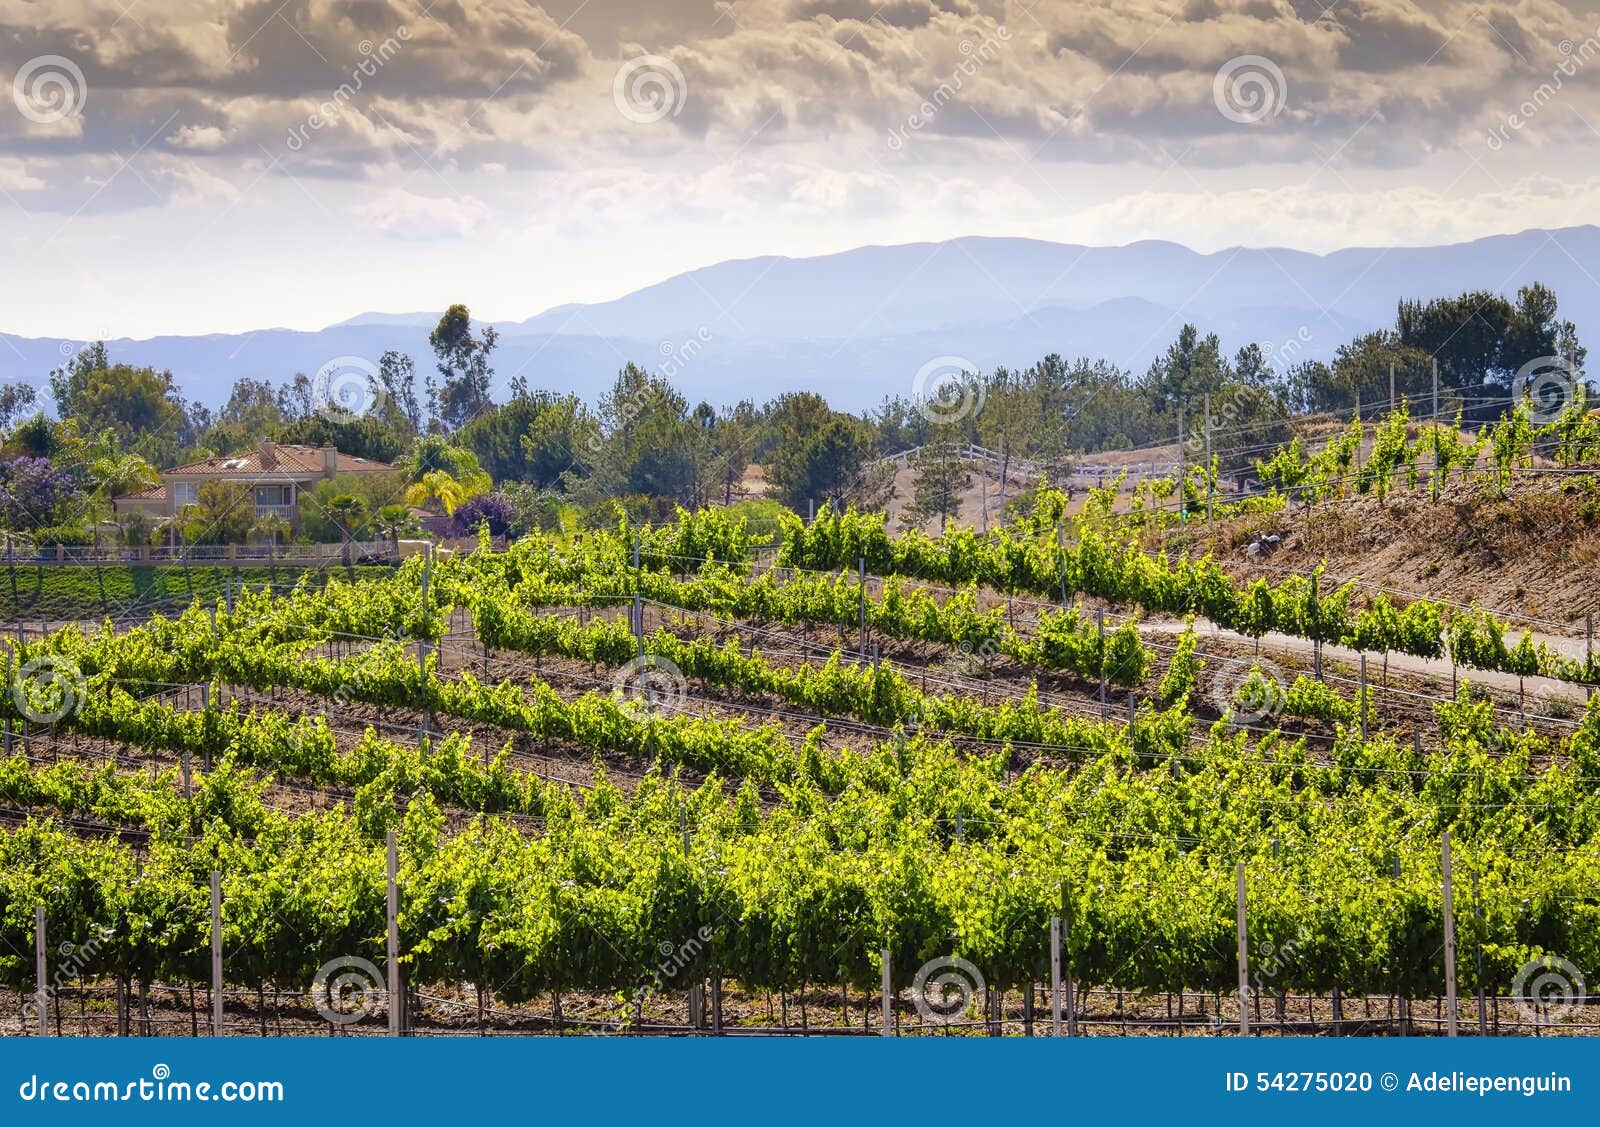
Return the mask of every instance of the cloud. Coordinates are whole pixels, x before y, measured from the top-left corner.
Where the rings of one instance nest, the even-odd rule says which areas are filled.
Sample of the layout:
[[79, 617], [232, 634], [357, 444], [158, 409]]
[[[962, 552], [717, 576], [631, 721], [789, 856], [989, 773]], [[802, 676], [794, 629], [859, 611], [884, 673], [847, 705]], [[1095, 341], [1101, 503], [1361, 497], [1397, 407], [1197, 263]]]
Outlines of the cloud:
[[355, 210], [358, 215], [386, 234], [408, 240], [427, 240], [460, 237], [470, 233], [488, 218], [490, 209], [480, 200], [470, 196], [457, 198], [425, 196], [402, 189], [389, 189]]
[[9, 192], [20, 192], [39, 191], [47, 188], [47, 182], [39, 176], [29, 172], [24, 162], [14, 158], [0, 157], [0, 189]]
[[227, 132], [216, 125], [185, 124], [165, 139], [165, 143], [172, 148], [200, 152], [212, 152], [222, 149], [227, 143]]
[[1302, 187], [1257, 188], [1218, 192], [1143, 191], [1079, 211], [1059, 226], [1060, 237], [1102, 244], [1116, 244], [1151, 238], [1173, 239], [1206, 251], [1236, 246], [1287, 246], [1324, 253], [1351, 245], [1350, 231], [1359, 230], [1368, 245], [1417, 246], [1469, 241], [1489, 233], [1567, 226], [1600, 212], [1600, 175], [1570, 181], [1535, 172], [1497, 190], [1461, 195], [1408, 186], [1368, 191], [1305, 191]]
[[[152, 147], [236, 161], [264, 150], [312, 175], [360, 176], [494, 162], [512, 169], [589, 164], [624, 152], [645, 161], [697, 147], [713, 160], [746, 150], [791, 146], [801, 158], [861, 145], [860, 160], [880, 161], [879, 141], [918, 116], [917, 143], [983, 164], [1012, 148], [1030, 160], [1164, 163], [1174, 147], [1201, 165], [1266, 160], [1314, 160], [1336, 148], [1349, 160], [1377, 166], [1410, 163], [1475, 135], [1550, 75], [1561, 41], [1582, 42], [1596, 30], [1556, 0], [1484, 5], [1468, 0], [1343, 0], [1326, 8], [1309, 0], [1109, 0], [1095, 5], [1041, 4], [1027, 0], [748, 0], [716, 6], [708, 24], [705, 2], [596, 0], [583, 25], [607, 15], [617, 40], [598, 53], [572, 27], [529, 0], [179, 0], [127, 17], [116, 0], [0, 1], [0, 34], [10, 71], [32, 54], [63, 53], [82, 67], [90, 90], [84, 118], [44, 126], [0, 113], [0, 145], [46, 152], [124, 152], [170, 114], [177, 116]], [[664, 55], [683, 73], [682, 111], [644, 127], [617, 111], [611, 81], [625, 60], [639, 54]], [[1218, 67], [1247, 53], [1270, 59], [1284, 77], [1281, 113], [1243, 126], [1219, 112], [1212, 94]], [[1600, 121], [1599, 66], [1572, 76], [1563, 92], [1571, 114]], [[289, 137], [319, 119], [296, 149]]]
[[[506, 230], [613, 244], [652, 236], [641, 215], [693, 242], [686, 223], [762, 230], [762, 250], [1002, 230], [1008, 234], [1081, 232], [1090, 242], [1157, 234], [1192, 243], [1281, 241], [1306, 246], [1461, 238], [1507, 227], [1505, 207], [1556, 224], [1583, 220], [1600, 119], [1600, 19], [1551, 0], [1337, 0], [1130, 0], [1082, 4], [1002, 0], [588, 0], [286, 0], [166, 0], [125, 10], [125, 0], [0, 0], [0, 185], [27, 211], [91, 217], [136, 209], [149, 230], [152, 208], [172, 207], [179, 237], [196, 207], [258, 204], [289, 224], [295, 207], [362, 219], [352, 239], [478, 239], [486, 256]], [[9, 82], [29, 58], [51, 54], [72, 58], [88, 84], [82, 115], [46, 124], [9, 111]], [[612, 87], [620, 67], [643, 54], [666, 57], [683, 77], [681, 111], [648, 123], [619, 110]], [[1264, 55], [1283, 75], [1278, 112], [1243, 123], [1218, 110], [1213, 84], [1220, 67], [1241, 55]], [[1560, 170], [1571, 191], [1528, 185], [1536, 169]]]

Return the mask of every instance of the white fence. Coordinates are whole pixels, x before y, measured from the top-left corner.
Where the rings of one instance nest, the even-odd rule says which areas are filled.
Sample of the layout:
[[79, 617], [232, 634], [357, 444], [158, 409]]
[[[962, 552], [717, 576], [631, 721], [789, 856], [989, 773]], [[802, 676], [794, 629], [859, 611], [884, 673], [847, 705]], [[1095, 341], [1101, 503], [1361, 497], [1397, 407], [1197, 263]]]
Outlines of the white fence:
[[348, 545], [337, 543], [294, 544], [278, 547], [263, 545], [195, 545], [126, 547], [113, 545], [91, 546], [46, 545], [35, 548], [17, 544], [9, 545], [0, 559], [9, 564], [100, 565], [109, 563], [122, 564], [202, 565], [235, 563], [322, 566], [342, 563], [348, 550], [350, 561], [390, 562], [396, 558], [395, 544], [389, 540], [351, 541]]
[[[1180, 463], [1167, 461], [1136, 462], [1119, 465], [1078, 461], [1052, 468], [1028, 459], [1013, 457], [1008, 462], [1002, 454], [986, 447], [969, 443], [957, 449], [958, 456], [966, 463], [979, 463], [992, 467], [997, 474], [1003, 466], [1009, 476], [1037, 479], [1047, 475], [1058, 484], [1081, 488], [1102, 486], [1126, 470], [1129, 484], [1144, 478], [1172, 477], [1177, 473]], [[917, 446], [886, 457], [879, 464], [908, 464], [924, 447]]]

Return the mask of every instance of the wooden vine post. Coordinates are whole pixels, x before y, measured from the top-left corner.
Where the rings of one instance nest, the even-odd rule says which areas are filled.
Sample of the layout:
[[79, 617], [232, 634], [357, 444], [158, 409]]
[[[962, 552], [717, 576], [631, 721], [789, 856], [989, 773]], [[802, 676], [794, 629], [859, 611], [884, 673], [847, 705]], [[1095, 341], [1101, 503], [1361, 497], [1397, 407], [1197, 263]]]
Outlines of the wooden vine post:
[[1242, 860], [1237, 863], [1236, 873], [1237, 895], [1237, 933], [1239, 980], [1239, 1031], [1241, 1036], [1249, 1036], [1249, 1011], [1248, 954], [1246, 894], [1246, 865]]

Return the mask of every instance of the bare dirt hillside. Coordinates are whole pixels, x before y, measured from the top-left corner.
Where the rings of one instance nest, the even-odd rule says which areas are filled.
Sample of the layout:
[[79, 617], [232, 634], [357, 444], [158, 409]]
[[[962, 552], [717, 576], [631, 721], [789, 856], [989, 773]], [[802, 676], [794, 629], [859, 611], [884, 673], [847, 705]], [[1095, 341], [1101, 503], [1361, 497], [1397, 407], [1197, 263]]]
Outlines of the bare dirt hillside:
[[[1267, 515], [1169, 531], [1159, 542], [1172, 551], [1213, 552], [1237, 577], [1281, 577], [1285, 569], [1307, 570], [1326, 558], [1331, 574], [1359, 578], [1399, 591], [1464, 602], [1476, 600], [1491, 607], [1582, 630], [1586, 613], [1600, 614], [1600, 475], [1528, 477], [1511, 482], [1503, 499], [1490, 482], [1452, 481], [1435, 504], [1424, 490], [1394, 492], [1385, 503], [1370, 495]], [[1252, 562], [1245, 550], [1258, 532], [1278, 533], [1283, 543], [1277, 552]]]

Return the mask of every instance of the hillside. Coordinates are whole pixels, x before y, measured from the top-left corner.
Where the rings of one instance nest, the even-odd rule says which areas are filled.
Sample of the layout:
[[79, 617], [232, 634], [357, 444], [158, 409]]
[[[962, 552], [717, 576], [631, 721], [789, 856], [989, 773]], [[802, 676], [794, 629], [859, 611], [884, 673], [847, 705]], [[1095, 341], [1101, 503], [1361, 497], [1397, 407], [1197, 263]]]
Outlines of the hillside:
[[[1475, 602], [1543, 621], [1553, 632], [1582, 634], [1586, 614], [1600, 614], [1600, 482], [1594, 474], [1513, 479], [1501, 499], [1480, 481], [1451, 481], [1435, 504], [1425, 492], [1395, 492], [1386, 502], [1369, 495], [1315, 505], [1309, 512], [1300, 505], [1266, 517], [1245, 517], [1171, 531], [1160, 540], [1171, 551], [1213, 552], [1237, 578], [1279, 577], [1287, 570], [1308, 570], [1324, 559], [1330, 574], [1364, 579], [1391, 589], [1466, 603]], [[1258, 532], [1282, 536], [1279, 551], [1253, 562], [1245, 550]]]
[[[1585, 338], [1600, 324], [1600, 301], [1584, 264], [1600, 256], [1600, 227], [1580, 226], [1503, 235], [1445, 246], [1356, 247], [1322, 255], [1271, 247], [1233, 247], [1206, 254], [1170, 242], [1142, 241], [1120, 246], [1090, 246], [1011, 238], [958, 238], [942, 242], [863, 247], [812, 257], [767, 256], [716, 263], [634, 289], [611, 301], [561, 305], [526, 318], [494, 321], [501, 340], [494, 358], [497, 394], [517, 375], [535, 387], [572, 390], [593, 402], [626, 361], [655, 366], [691, 399], [723, 404], [799, 390], [821, 391], [840, 410], [867, 410], [889, 395], [909, 395], [916, 373], [934, 357], [957, 357], [979, 370], [1030, 365], [1048, 354], [1096, 357], [1139, 371], [1162, 351], [1187, 320], [1219, 334], [1229, 350], [1253, 341], [1281, 360], [1329, 359], [1341, 342], [1392, 322], [1398, 300], [1488, 288], [1508, 294], [1535, 280], [1552, 288]], [[247, 332], [107, 340], [115, 360], [172, 370], [185, 397], [216, 406], [241, 376], [279, 381], [352, 355], [373, 364], [385, 350], [400, 350], [424, 364], [433, 314], [374, 311], [320, 329], [261, 326]], [[0, 381], [42, 382], [47, 373], [105, 330], [86, 324], [77, 339], [33, 336], [23, 324], [0, 325]]]

